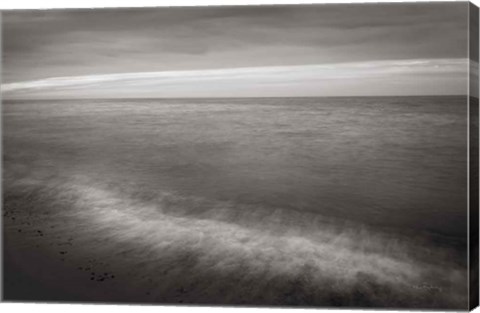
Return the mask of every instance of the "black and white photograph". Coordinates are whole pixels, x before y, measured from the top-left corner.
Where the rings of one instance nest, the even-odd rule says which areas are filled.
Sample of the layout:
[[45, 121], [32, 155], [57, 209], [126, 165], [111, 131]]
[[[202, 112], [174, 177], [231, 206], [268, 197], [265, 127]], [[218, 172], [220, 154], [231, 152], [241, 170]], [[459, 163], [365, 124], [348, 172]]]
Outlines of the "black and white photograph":
[[470, 2], [364, 3], [118, 8], [2, 10], [1, 14], [2, 216], [3, 301], [32, 302], [221, 306], [468, 310], [478, 304], [478, 8]]

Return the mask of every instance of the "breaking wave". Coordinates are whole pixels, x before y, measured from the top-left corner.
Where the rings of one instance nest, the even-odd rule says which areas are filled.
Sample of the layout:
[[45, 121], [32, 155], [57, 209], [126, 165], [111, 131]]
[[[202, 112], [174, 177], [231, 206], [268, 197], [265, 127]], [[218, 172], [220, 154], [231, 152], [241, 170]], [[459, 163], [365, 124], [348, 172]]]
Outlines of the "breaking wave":
[[[42, 281], [42, 287], [58, 292], [63, 291], [63, 300], [114, 302], [225, 304], [268, 305], [412, 307], [421, 308], [457, 308], [466, 306], [467, 284], [465, 266], [450, 255], [457, 252], [450, 245], [434, 244], [428, 236], [395, 233], [391, 231], [371, 228], [361, 224], [327, 218], [315, 213], [237, 204], [192, 197], [160, 191], [153, 193], [139, 192], [125, 184], [105, 182], [81, 175], [66, 174], [46, 177], [16, 177], [5, 184], [4, 215], [6, 234], [7, 267], [14, 263], [34, 281]], [[7, 277], [7, 285], [16, 283]]]

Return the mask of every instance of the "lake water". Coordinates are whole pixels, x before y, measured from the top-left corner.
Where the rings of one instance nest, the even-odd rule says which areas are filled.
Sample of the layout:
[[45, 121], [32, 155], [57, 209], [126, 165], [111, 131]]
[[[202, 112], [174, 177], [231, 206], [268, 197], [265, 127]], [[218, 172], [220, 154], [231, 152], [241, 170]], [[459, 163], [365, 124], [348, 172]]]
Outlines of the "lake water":
[[26, 166], [44, 166], [52, 171], [71, 170], [85, 174], [100, 175], [103, 179], [147, 191], [169, 190], [184, 195], [258, 206], [287, 208], [393, 227], [421, 229], [451, 235], [466, 235], [467, 142], [466, 97], [391, 97], [387, 98], [324, 98], [148, 100], [103, 100], [7, 102], [4, 106], [4, 140], [6, 161], [18, 162], [23, 159]]
[[[190, 223], [172, 242], [189, 244], [185, 232], [203, 229], [196, 239], [213, 236], [232, 238], [248, 230], [267, 233], [292, 238], [308, 237], [311, 243], [321, 239], [312, 235], [321, 229], [332, 229], [331, 234], [345, 233], [354, 228], [348, 239], [355, 245], [355, 239], [371, 242], [372, 234], [405, 234], [422, 238], [439, 237], [463, 246], [467, 239], [467, 97], [446, 97], [273, 98], [263, 99], [182, 99], [7, 101], [3, 104], [4, 191], [6, 201], [21, 207], [37, 205], [19, 189], [48, 188], [52, 198], [60, 197], [66, 187], [62, 210], [85, 207], [101, 210], [90, 217], [91, 228], [102, 227], [100, 222], [112, 225], [118, 222], [117, 237], [128, 243], [126, 236], [157, 244], [162, 239], [152, 239], [151, 234], [139, 239], [142, 226], [127, 231], [134, 223], [122, 225], [133, 216], [151, 221], [163, 216], [153, 228], [155, 233], [167, 227], [165, 215], [170, 223], [180, 223], [159, 238], [173, 234], [183, 223], [175, 218], [183, 218]], [[249, 242], [251, 235], [245, 235], [243, 249], [247, 247], [259, 255], [275, 245], [273, 237], [264, 242]], [[464, 272], [439, 285], [459, 291]], [[312, 257], [313, 267], [333, 271], [329, 266], [337, 261], [316, 264], [318, 257]], [[421, 272], [443, 257], [436, 257], [417, 267]], [[411, 276], [412, 281], [434, 279], [430, 272], [425, 276]], [[225, 223], [238, 230], [234, 234], [219, 227]], [[439, 264], [438, 274], [454, 267]], [[357, 229], [367, 229], [370, 235], [358, 236]], [[203, 243], [195, 242], [195, 249], [204, 251]], [[127, 216], [117, 220], [114, 215], [126, 212]], [[324, 299], [314, 303], [335, 304]], [[458, 264], [464, 264], [464, 260], [452, 258]], [[228, 241], [225, 249], [236, 245]], [[75, 189], [75, 200], [69, 194]], [[295, 249], [307, 247], [300, 243]]]

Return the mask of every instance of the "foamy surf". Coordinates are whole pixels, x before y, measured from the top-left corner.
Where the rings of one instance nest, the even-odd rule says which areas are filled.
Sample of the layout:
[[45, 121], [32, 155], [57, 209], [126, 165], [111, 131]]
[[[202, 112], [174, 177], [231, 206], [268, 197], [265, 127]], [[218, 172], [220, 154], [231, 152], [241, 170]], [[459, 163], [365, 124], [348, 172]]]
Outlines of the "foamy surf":
[[[421, 243], [353, 223], [343, 223], [311, 213], [249, 206], [239, 207], [233, 203], [212, 201], [159, 191], [157, 195], [145, 201], [145, 197], [135, 197], [113, 184], [78, 175], [43, 178], [32, 176], [8, 183], [5, 195], [7, 245], [16, 247], [16, 251], [8, 250], [10, 259], [34, 280], [39, 280], [53, 290], [63, 290], [72, 300], [140, 302], [246, 304], [271, 305], [371, 306], [445, 308], [457, 308], [466, 305], [466, 272], [462, 266], [450, 261], [448, 248], [427, 248]], [[38, 258], [38, 268], [25, 268], [30, 262], [21, 259], [28, 256]], [[17, 231], [29, 222], [29, 233]], [[66, 276], [72, 281], [66, 288], [64, 280]], [[43, 268], [43, 275], [35, 272]]]

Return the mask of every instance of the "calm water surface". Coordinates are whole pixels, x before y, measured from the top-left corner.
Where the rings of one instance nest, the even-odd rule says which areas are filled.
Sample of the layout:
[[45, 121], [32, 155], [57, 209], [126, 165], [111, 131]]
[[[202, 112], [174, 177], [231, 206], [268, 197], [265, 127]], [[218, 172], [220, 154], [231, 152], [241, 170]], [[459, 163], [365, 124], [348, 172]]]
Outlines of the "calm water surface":
[[4, 155], [7, 174], [10, 165], [30, 170], [79, 173], [126, 187], [133, 194], [171, 191], [181, 195], [256, 206], [314, 212], [325, 216], [402, 229], [425, 230], [448, 235], [460, 236], [466, 233], [466, 97], [363, 97], [356, 98], [203, 99], [167, 100], [73, 100], [6, 102], [3, 107]]

